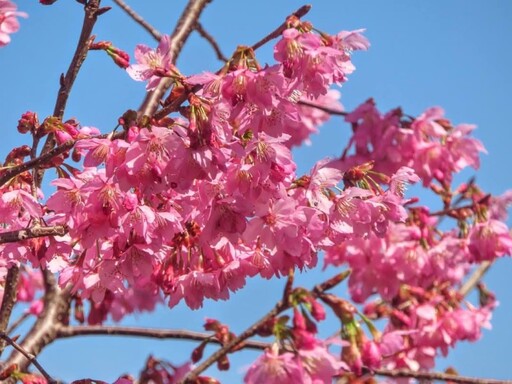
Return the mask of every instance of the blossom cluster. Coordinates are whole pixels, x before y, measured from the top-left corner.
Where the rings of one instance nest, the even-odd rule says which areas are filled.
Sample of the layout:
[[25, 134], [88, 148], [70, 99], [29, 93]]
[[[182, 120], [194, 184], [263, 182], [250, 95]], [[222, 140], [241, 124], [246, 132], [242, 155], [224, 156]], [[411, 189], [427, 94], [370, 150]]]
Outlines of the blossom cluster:
[[[328, 382], [332, 377], [363, 374], [363, 368], [404, 367], [414, 370], [432, 369], [436, 355], [444, 354], [459, 341], [479, 339], [482, 327], [487, 327], [496, 301], [482, 286], [480, 307], [472, 306], [459, 291], [460, 283], [474, 265], [512, 253], [512, 238], [504, 221], [510, 196], [491, 198], [471, 182], [452, 189], [453, 176], [468, 166], [478, 168], [482, 144], [470, 136], [473, 125], [452, 125], [440, 108], [431, 108], [415, 119], [396, 109], [382, 116], [371, 99], [345, 116], [354, 133], [340, 158], [318, 160], [308, 175], [298, 175], [291, 149], [306, 142], [330, 114], [310, 104], [341, 109], [339, 94], [330, 87], [343, 84], [354, 70], [352, 52], [370, 47], [361, 30], [330, 35], [316, 32], [310, 23], [291, 17], [274, 50], [275, 65], [260, 66], [251, 47], [239, 47], [221, 71], [185, 77], [173, 63], [169, 36], [164, 36], [156, 50], [139, 44], [135, 52], [136, 63], [128, 66], [128, 55], [106, 42], [96, 43], [93, 49], [104, 49], [136, 81], [146, 81], [150, 91], [167, 78], [173, 85], [164, 109], [180, 97], [189, 102], [174, 109], [171, 115], [159, 119], [128, 112], [119, 120], [123, 131], [102, 135], [95, 127], [83, 127], [76, 121], [49, 117], [40, 123], [35, 112], [26, 112], [19, 121], [18, 130], [39, 139], [51, 133], [60, 145], [75, 141], [74, 148], [53, 158], [48, 167], [56, 167], [59, 177], [51, 183], [57, 188], [44, 204], [40, 191], [34, 190], [32, 173], [22, 172], [1, 187], [0, 214], [5, 232], [26, 229], [35, 223], [66, 228], [63, 235], [0, 243], [1, 280], [10, 266], [29, 263], [58, 274], [60, 287], [71, 287], [77, 321], [100, 325], [110, 316], [117, 321], [134, 311], [152, 311], [158, 303], [166, 301], [171, 308], [183, 300], [192, 309], [200, 307], [205, 299], [224, 300], [244, 286], [247, 278], [258, 275], [264, 278], [287, 276], [290, 270], [314, 268], [323, 253], [323, 265], [352, 270], [348, 283], [351, 301], [363, 305], [361, 312], [347, 301], [328, 294], [297, 293], [291, 325], [278, 324], [271, 329], [277, 341], [248, 369], [245, 382]], [[406, 185], [420, 183], [441, 197], [443, 210], [435, 213], [404, 196]], [[316, 324], [325, 318], [325, 305], [341, 320], [338, 341], [342, 351], [336, 355], [329, 348], [334, 342], [319, 339]], [[20, 16], [8, 1], [0, 1], [0, 41], [8, 42], [7, 32], [17, 29], [14, 16]], [[24, 145], [9, 152], [0, 173], [23, 162], [32, 149]], [[152, 375], [183, 376], [192, 365], [170, 370], [154, 362]], [[20, 300], [33, 301], [38, 282], [19, 291]], [[441, 218], [450, 217], [457, 225], [448, 231], [440, 226]], [[374, 319], [388, 320], [382, 332], [368, 325]], [[27, 267], [21, 281], [40, 281]], [[66, 163], [68, 156], [84, 164], [80, 170]], [[84, 300], [90, 304], [84, 317]]]

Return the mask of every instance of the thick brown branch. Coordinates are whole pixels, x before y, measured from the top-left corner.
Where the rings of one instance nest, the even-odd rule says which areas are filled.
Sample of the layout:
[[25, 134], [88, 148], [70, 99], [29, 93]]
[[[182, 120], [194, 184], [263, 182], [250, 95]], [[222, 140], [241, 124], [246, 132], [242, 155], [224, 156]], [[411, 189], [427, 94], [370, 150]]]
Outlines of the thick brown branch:
[[10, 345], [17, 351], [21, 354], [32, 364], [37, 368], [47, 381], [49, 383], [57, 383], [57, 381], [53, 379], [41, 365], [37, 360], [34, 355], [28, 352], [22, 347], [18, 344], [6, 334], [0, 331], [0, 338], [6, 342]]
[[[17, 292], [19, 277], [19, 267], [13, 266], [8, 270], [4, 287], [4, 290], [2, 302], [0, 309], [0, 333], [5, 334], [17, 296]], [[0, 356], [3, 351], [5, 347], [5, 340], [0, 340]]]
[[[79, 336], [96, 335], [96, 336], [105, 335], [109, 335], [150, 338], [163, 339], [178, 339], [196, 341], [206, 341], [210, 343], [221, 344], [218, 340], [210, 337], [213, 335], [207, 333], [184, 330], [151, 329], [149, 328], [123, 327], [111, 326], [65, 326], [58, 329], [57, 338], [67, 338]], [[252, 340], [249, 340], [243, 343], [243, 348], [261, 350], [268, 347], [269, 343]]]
[[475, 384], [512, 384], [512, 381], [508, 380], [501, 380], [481, 378], [466, 377], [457, 375], [437, 372], [416, 372], [398, 369], [394, 370], [378, 369], [374, 369], [369, 373], [376, 375], [397, 378], [413, 378], [419, 380], [435, 380], [458, 383]]
[[200, 22], [197, 22], [195, 28], [198, 33], [206, 40], [207, 40], [214, 50], [219, 60], [225, 62], [229, 61], [229, 60], [222, 52], [216, 40], [205, 30]]
[[146, 21], [136, 12], [122, 0], [114, 0], [115, 3], [121, 8], [137, 23], [141, 26], [149, 33], [153, 36], [155, 40], [160, 41], [162, 36], [162, 35], [159, 31]]
[[[252, 47], [253, 51], [259, 48], [268, 42], [274, 39], [279, 37], [288, 27], [288, 20], [287, 20], [272, 32], [256, 43]], [[311, 5], [304, 5], [296, 11], [290, 16], [294, 16], [300, 18], [306, 15], [311, 9]]]
[[55, 157], [71, 149], [74, 145], [76, 141], [68, 141], [57, 147], [56, 147], [49, 151], [34, 159], [32, 159], [20, 165], [5, 169], [0, 173], [0, 186], [2, 186], [13, 178], [20, 174], [24, 172], [32, 169], [36, 167], [39, 167], [48, 163]]
[[[211, 0], [189, 0], [188, 4], [181, 16], [170, 38], [170, 53], [172, 58], [172, 62], [175, 64], [183, 46], [193, 30], [203, 10]], [[172, 84], [172, 80], [168, 78], [162, 78], [155, 90], [148, 92], [139, 110], [139, 114], [142, 115], [152, 116], [157, 109], [160, 101], [165, 93]]]
[[[45, 286], [44, 307], [42, 312], [28, 333], [20, 343], [21, 348], [30, 355], [37, 356], [44, 347], [56, 339], [57, 331], [60, 326], [68, 322], [69, 297], [68, 293], [59, 289], [56, 283], [55, 278], [51, 272], [47, 270], [43, 270], [43, 275]], [[26, 355], [15, 349], [9, 357], [5, 365], [17, 364], [22, 371], [25, 371], [32, 362]]]
[[42, 226], [36, 226], [24, 229], [0, 233], [0, 244], [5, 243], [17, 242], [28, 239], [49, 236], [63, 236], [67, 231], [67, 227], [58, 225], [56, 226], [50, 226], [46, 227]]

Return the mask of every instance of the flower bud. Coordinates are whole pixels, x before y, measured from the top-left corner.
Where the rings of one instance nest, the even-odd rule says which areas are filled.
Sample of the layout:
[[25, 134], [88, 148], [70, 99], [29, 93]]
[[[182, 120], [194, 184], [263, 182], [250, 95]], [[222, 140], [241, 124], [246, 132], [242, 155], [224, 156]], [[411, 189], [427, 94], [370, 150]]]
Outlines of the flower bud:
[[20, 133], [24, 134], [30, 131], [31, 132], [35, 132], [37, 129], [39, 125], [38, 117], [36, 113], [34, 112], [28, 111], [23, 114], [18, 122], [18, 124], [17, 128]]

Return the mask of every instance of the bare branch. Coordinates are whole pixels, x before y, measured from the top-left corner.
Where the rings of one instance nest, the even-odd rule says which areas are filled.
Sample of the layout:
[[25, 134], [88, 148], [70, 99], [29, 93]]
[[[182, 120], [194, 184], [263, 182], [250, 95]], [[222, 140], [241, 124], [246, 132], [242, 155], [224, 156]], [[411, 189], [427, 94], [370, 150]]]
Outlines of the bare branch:
[[72, 59], [65, 76], [61, 78], [61, 83], [54, 109], [53, 116], [62, 119], [69, 95], [72, 87], [80, 69], [86, 57], [89, 50], [90, 41], [92, 40], [91, 36], [93, 28], [96, 23], [101, 0], [89, 0], [85, 6], [85, 11], [82, 29], [75, 52]]
[[288, 19], [290, 16], [294, 16], [300, 18], [306, 15], [311, 9], [311, 5], [304, 5], [296, 11], [289, 16], [286, 21], [277, 28], [272, 32], [262, 39], [253, 45], [252, 44], [252, 49], [255, 50], [259, 48], [268, 42], [274, 39], [279, 37], [288, 27]]
[[472, 274], [465, 282], [459, 290], [459, 294], [463, 297], [467, 296], [471, 291], [475, 287], [492, 265], [492, 262], [488, 261], [483, 261], [474, 271]]
[[115, 3], [121, 8], [137, 23], [144, 28], [147, 32], [151, 34], [155, 40], [160, 41], [162, 36], [160, 32], [150, 24], [141, 16], [136, 12], [122, 0], [114, 0]]
[[[93, 40], [92, 31], [98, 16], [102, 11], [100, 7], [101, 0], [90, 0], [86, 2], [84, 9], [85, 11], [82, 28], [75, 52], [72, 59], [65, 76], [61, 74], [60, 85], [54, 109], [53, 116], [62, 119], [72, 87], [82, 65], [88, 53], [90, 44]], [[49, 134], [42, 150], [41, 155], [49, 152], [55, 145], [55, 139], [53, 134]], [[35, 185], [39, 187], [42, 181], [44, 170], [38, 170]]]
[[[170, 52], [173, 64], [175, 64], [178, 57], [185, 42], [194, 28], [203, 10], [211, 0], [189, 0], [187, 6], [183, 12], [170, 38]], [[148, 92], [138, 112], [141, 116], [145, 115], [150, 116], [157, 110], [160, 101], [167, 90], [168, 90], [172, 83], [171, 79], [167, 78], [162, 78], [155, 90]]]
[[212, 35], [207, 32], [203, 27], [201, 23], [198, 21], [195, 26], [196, 31], [206, 40], [207, 40], [214, 50], [219, 60], [224, 62], [228, 62], [229, 60], [222, 52], [217, 42]]
[[[185, 330], [156, 329], [129, 327], [106, 326], [66, 326], [59, 328], [57, 334], [57, 338], [67, 338], [79, 336], [98, 335], [108, 335], [165, 339], [178, 339], [196, 341], [205, 341], [216, 344], [221, 344], [218, 340], [211, 337], [212, 334], [201, 332], [197, 332]], [[253, 340], [249, 340], [243, 343], [243, 348], [261, 350], [266, 348], [271, 344]]]
[[28, 312], [25, 312], [17, 319], [10, 325], [6, 332], [6, 334], [11, 335], [14, 331], [20, 325], [27, 319], [32, 315]]
[[5, 243], [17, 242], [28, 239], [49, 236], [62, 236], [67, 233], [67, 228], [64, 226], [58, 225], [56, 226], [36, 226], [24, 229], [0, 233], [0, 244]]
[[460, 376], [451, 374], [436, 372], [417, 372], [406, 370], [397, 369], [395, 370], [377, 369], [373, 369], [369, 372], [373, 375], [376, 375], [397, 378], [413, 378], [419, 380], [437, 380], [456, 383], [477, 384], [512, 384], [512, 381], [508, 380], [501, 380]]
[[331, 115], [345, 116], [348, 114], [347, 112], [334, 109], [323, 106], [318, 104], [312, 103], [308, 101], [303, 100], [299, 100], [297, 104], [317, 109], [325, 112]]
[[20, 353], [32, 364], [37, 368], [47, 381], [49, 383], [57, 383], [57, 381], [51, 377], [45, 369], [41, 365], [37, 360], [34, 355], [28, 352], [22, 347], [18, 344], [6, 334], [4, 332], [0, 332], [0, 338], [1, 338], [10, 345], [16, 350]]
[[[0, 309], [0, 333], [5, 334], [11, 315], [14, 306], [17, 298], [17, 293], [19, 278], [19, 266], [13, 266], [8, 270], [4, 287], [4, 290], [2, 302]], [[5, 348], [5, 342], [3, 339], [0, 343], [0, 356]]]

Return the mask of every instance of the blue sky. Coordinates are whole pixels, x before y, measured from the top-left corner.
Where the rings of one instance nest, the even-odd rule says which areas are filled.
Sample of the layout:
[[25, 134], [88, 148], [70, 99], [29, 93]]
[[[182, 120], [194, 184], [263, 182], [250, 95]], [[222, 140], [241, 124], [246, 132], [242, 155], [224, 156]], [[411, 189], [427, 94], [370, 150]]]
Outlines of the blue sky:
[[[494, 0], [469, 2], [464, 0], [411, 2], [406, 0], [384, 1], [351, 0], [339, 1], [311, 1], [313, 7], [306, 19], [325, 32], [363, 28], [372, 45], [369, 51], [355, 55], [357, 70], [341, 90], [343, 103], [348, 110], [372, 96], [383, 111], [400, 105], [408, 114], [417, 115], [429, 106], [441, 105], [453, 123], [472, 123], [479, 126], [474, 135], [482, 141], [490, 154], [483, 156], [477, 182], [487, 191], [498, 194], [512, 187], [511, 159], [512, 130], [507, 117], [511, 111], [512, 67], [512, 2]], [[17, 133], [16, 123], [22, 113], [28, 110], [37, 111], [42, 119], [53, 111], [60, 73], [65, 71], [75, 46], [82, 20], [82, 9], [75, 1], [62, 0], [50, 7], [42, 7], [35, 1], [17, 1], [19, 8], [29, 14], [29, 18], [21, 21], [21, 30], [14, 35], [11, 45], [0, 50], [0, 128], [4, 137], [0, 141], [0, 159], [13, 147], [28, 140]], [[59, 341], [45, 349], [39, 360], [53, 376], [68, 380], [89, 377], [112, 381], [124, 372], [137, 373], [149, 353], [180, 363], [194, 347], [194, 343], [131, 339], [83, 338]], [[94, 125], [106, 133], [115, 126], [117, 119], [126, 109], [137, 108], [144, 95], [144, 84], [134, 82], [101, 52], [92, 52], [78, 78], [67, 108], [66, 117], [75, 117], [85, 125]], [[508, 283], [512, 268], [511, 259], [499, 260], [484, 280], [497, 294], [501, 304], [496, 311], [491, 332], [485, 332], [482, 340], [475, 344], [462, 344], [438, 365], [440, 369], [453, 364], [461, 374], [505, 379], [512, 377], [508, 351], [512, 342], [512, 291]], [[188, 327], [199, 331], [205, 317], [214, 317], [229, 324], [235, 332], [240, 331], [272, 307], [283, 286], [283, 281], [263, 281], [254, 279], [229, 302], [208, 303], [203, 310], [192, 312], [183, 306], [170, 310], [164, 307], [151, 316], [143, 315], [128, 319], [126, 324], [170, 328]], [[205, 28], [217, 39], [225, 54], [229, 54], [240, 44], [252, 44], [280, 24], [287, 15], [304, 3], [295, 1], [212, 1], [201, 20]], [[103, 5], [112, 5], [114, 9], [101, 17], [95, 30], [98, 40], [109, 40], [132, 55], [136, 43], [155, 45], [151, 37], [108, 0]], [[313, 145], [294, 151], [301, 171], [306, 173], [314, 162], [321, 157], [338, 155], [346, 142], [349, 126], [336, 117], [313, 138]], [[130, 4], [161, 32], [170, 32], [185, 2], [157, 0], [148, 1], [132, 0]], [[218, 69], [219, 64], [211, 48], [195, 34], [190, 40], [178, 62], [179, 69], [186, 74]], [[210, 373], [228, 383], [240, 382], [240, 368], [255, 358], [256, 353], [248, 352], [233, 358], [231, 371], [219, 375], [215, 369]], [[273, 48], [269, 45], [257, 52], [260, 62], [271, 62]], [[319, 272], [298, 279], [305, 286], [311, 286]]]

